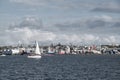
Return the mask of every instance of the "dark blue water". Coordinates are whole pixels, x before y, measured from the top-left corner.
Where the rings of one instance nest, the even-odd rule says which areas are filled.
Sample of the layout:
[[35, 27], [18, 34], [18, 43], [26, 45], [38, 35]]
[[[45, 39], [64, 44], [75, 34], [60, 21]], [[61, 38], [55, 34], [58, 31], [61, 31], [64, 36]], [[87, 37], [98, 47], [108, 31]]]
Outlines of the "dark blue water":
[[30, 59], [26, 57], [28, 56], [12, 56], [0, 57], [0, 80], [120, 80], [120, 55], [56, 55], [54, 56], [45, 56], [40, 59]]

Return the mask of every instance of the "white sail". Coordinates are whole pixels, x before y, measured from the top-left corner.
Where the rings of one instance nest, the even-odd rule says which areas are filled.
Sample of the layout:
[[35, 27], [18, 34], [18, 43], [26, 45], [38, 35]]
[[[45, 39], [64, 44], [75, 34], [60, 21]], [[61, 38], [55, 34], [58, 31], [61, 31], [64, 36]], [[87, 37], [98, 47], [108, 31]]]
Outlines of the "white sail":
[[38, 43], [37, 41], [36, 44], [35, 54], [37, 54], [41, 55]]

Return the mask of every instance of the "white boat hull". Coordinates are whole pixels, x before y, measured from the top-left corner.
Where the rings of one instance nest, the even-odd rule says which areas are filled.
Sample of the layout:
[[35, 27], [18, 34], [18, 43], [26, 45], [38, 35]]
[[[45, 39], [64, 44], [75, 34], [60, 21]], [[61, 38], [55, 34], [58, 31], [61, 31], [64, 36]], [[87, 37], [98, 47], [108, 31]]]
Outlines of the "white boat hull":
[[7, 56], [3, 54], [2, 54], [1, 56]]
[[31, 55], [33, 56], [28, 56], [26, 57], [31, 58], [40, 59], [42, 57], [39, 55]]

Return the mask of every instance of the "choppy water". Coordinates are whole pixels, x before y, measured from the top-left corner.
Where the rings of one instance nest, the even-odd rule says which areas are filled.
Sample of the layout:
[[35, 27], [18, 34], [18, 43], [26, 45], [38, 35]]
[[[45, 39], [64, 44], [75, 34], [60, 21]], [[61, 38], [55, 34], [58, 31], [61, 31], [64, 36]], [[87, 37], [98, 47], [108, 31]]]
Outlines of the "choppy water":
[[58, 55], [54, 56], [45, 56], [38, 60], [34, 59], [30, 59], [26, 57], [28, 56], [12, 56], [0, 57], [0, 80], [120, 80], [120, 55]]

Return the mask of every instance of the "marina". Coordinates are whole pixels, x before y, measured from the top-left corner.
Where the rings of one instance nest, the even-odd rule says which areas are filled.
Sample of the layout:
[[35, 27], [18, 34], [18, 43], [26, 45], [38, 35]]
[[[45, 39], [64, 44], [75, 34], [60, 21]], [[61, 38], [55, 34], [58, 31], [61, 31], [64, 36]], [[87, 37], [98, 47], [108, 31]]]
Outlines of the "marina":
[[[58, 54], [62, 55], [66, 54], [64, 55], [69, 54], [84, 54], [82, 55], [87, 54], [96, 54], [100, 55], [107, 54], [120, 54], [120, 45], [94, 45], [84, 46], [78, 45], [80, 46], [76, 45], [78, 46], [74, 45], [65, 45], [59, 44], [61, 43], [55, 44], [53, 46], [53, 44], [46, 46], [40, 46], [38, 43], [38, 41], [36, 44], [32, 46], [32, 44], [30, 47], [30, 45], [26, 47], [22, 46], [23, 47], [18, 46], [10, 47], [9, 46], [5, 47], [1, 47], [0, 52], [1, 55], [29, 55], [27, 56], [31, 55], [35, 55], [36, 54], [37, 55], [41, 54], [39, 55], [54, 54]], [[32, 53], [36, 53], [34, 54]]]

